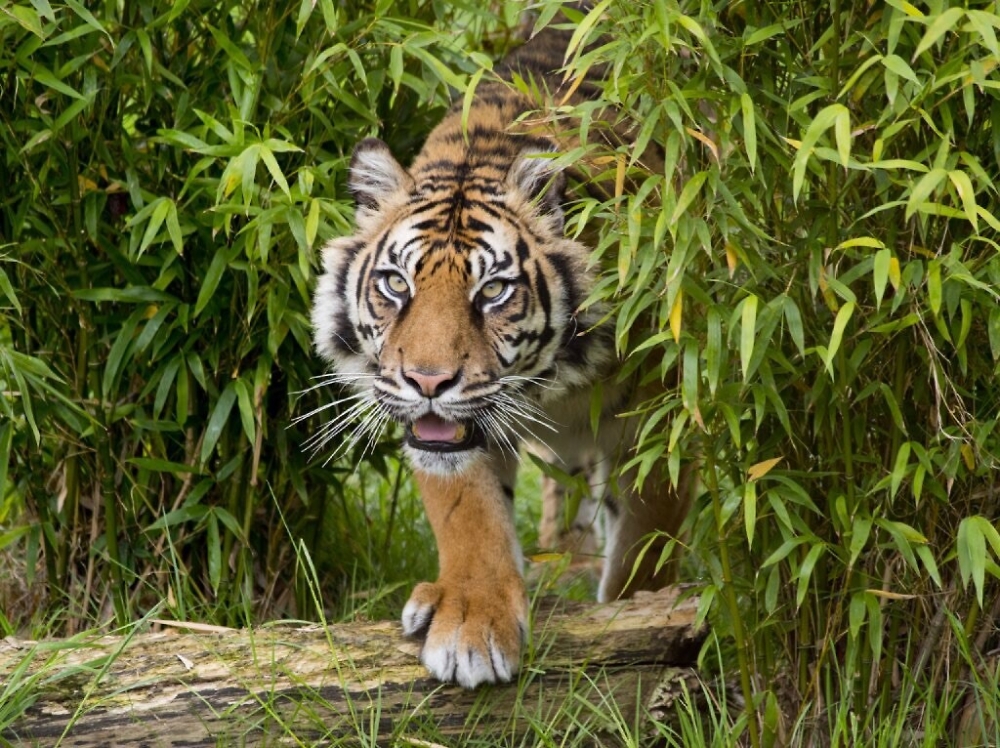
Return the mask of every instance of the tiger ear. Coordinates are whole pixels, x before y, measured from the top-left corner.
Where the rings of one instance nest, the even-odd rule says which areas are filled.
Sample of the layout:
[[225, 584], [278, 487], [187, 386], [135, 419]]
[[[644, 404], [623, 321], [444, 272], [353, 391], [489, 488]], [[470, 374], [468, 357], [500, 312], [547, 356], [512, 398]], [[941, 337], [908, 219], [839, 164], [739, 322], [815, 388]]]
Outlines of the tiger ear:
[[409, 191], [413, 186], [412, 178], [393, 156], [387, 144], [378, 138], [366, 138], [356, 145], [350, 162], [348, 186], [355, 199], [356, 210], [363, 215], [376, 213], [381, 210], [389, 199], [401, 191]]
[[555, 220], [561, 230], [563, 222], [563, 205], [565, 194], [566, 179], [563, 169], [556, 166], [554, 161], [555, 147], [549, 151], [527, 150], [522, 152], [512, 166], [508, 174], [508, 182], [536, 205], [543, 216]]

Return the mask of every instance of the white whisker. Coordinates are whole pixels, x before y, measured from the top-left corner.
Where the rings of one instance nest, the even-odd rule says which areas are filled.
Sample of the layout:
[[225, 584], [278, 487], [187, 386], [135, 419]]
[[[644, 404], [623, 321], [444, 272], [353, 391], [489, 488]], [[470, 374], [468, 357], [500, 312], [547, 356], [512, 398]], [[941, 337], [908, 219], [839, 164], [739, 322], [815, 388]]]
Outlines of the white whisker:
[[370, 398], [370, 393], [365, 392], [358, 393], [323, 404], [308, 412], [295, 417], [291, 422], [294, 426], [306, 419], [314, 416], [330, 408], [352, 401]]

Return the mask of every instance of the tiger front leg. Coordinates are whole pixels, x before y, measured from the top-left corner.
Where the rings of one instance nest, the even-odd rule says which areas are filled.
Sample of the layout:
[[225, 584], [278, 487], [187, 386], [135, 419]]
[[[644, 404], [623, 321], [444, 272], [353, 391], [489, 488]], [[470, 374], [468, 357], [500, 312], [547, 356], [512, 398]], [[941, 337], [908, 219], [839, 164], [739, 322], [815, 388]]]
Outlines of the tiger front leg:
[[420, 659], [435, 678], [473, 688], [480, 684], [510, 681], [519, 670], [521, 647], [528, 631], [528, 609], [522, 571], [523, 563], [512, 517], [512, 494], [482, 460], [459, 474], [437, 475], [415, 470], [415, 475], [438, 546], [439, 576], [436, 582], [417, 584], [401, 616], [405, 635], [425, 635]]

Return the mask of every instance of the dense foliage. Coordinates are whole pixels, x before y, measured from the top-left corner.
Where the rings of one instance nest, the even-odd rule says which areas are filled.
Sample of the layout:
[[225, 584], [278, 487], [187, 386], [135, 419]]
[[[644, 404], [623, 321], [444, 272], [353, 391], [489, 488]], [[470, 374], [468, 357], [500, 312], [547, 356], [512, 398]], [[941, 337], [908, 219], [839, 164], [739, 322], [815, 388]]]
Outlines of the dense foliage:
[[[984, 744], [997, 737], [997, 630], [1000, 619], [1000, 432], [1000, 227], [996, 180], [1000, 172], [999, 15], [993, 3], [727, 3], [602, 1], [582, 21], [573, 68], [608, 63], [607, 108], [576, 112], [585, 130], [606, 110], [634, 123], [635, 145], [592, 156], [639, 187], [608, 201], [578, 200], [569, 229], [598, 228], [603, 279], [593, 298], [613, 303], [626, 367], [643, 366], [669, 383], [665, 396], [647, 405], [639, 466], [699, 460], [704, 491], [690, 524], [688, 569], [700, 578], [703, 609], [752, 709], [737, 727], [754, 745], [776, 737], [857, 745], [873, 724], [898, 723], [900, 739]], [[320, 605], [294, 572], [304, 557], [341, 578], [389, 549], [360, 539], [353, 465], [302, 448], [323, 418], [293, 419], [334, 399], [329, 390], [308, 391], [321, 368], [310, 352], [307, 312], [316, 245], [349, 225], [344, 169], [354, 141], [378, 133], [404, 159], [413, 152], [455, 88], [461, 92], [509, 43], [523, 4], [418, 2], [94, 2], [33, 0], [0, 7], [0, 130], [5, 188], [0, 195], [0, 549], [0, 627], [16, 631], [42, 602], [70, 628], [114, 613], [122, 623], [165, 604], [171, 615], [234, 622], [277, 614], [311, 615]], [[665, 153], [665, 173], [648, 174], [634, 156], [650, 143]], [[372, 458], [400, 484], [386, 449]]]
[[[650, 174], [636, 195], [624, 197], [603, 253], [613, 270], [600, 296], [619, 300], [618, 328], [623, 346], [676, 387], [648, 408], [646, 437], [638, 464], [699, 458], [706, 497], [692, 525], [691, 547], [707, 573], [702, 606], [728, 614], [712, 618], [718, 632], [733, 635], [745, 692], [754, 693], [770, 730], [787, 699], [818, 719], [840, 698], [873, 720], [893, 712], [901, 694], [944, 692], [956, 707], [969, 707], [965, 679], [983, 677], [995, 685], [998, 613], [1000, 418], [1000, 254], [997, 191], [1000, 115], [996, 76], [999, 18], [992, 3], [869, 6], [835, 1], [819, 9], [806, 3], [609, 7], [609, 44], [594, 54], [613, 65], [607, 93], [640, 123], [638, 138], [653, 138], [666, 148], [666, 174]], [[821, 727], [851, 744], [844, 724]], [[960, 650], [972, 655], [946, 664], [939, 655]], [[985, 740], [978, 724], [964, 737]], [[926, 726], [942, 716], [913, 715]], [[653, 330], [639, 326], [651, 315]]]
[[[315, 247], [346, 225], [353, 210], [342, 183], [352, 145], [367, 134], [382, 133], [404, 152], [415, 147], [474, 63], [466, 47], [483, 36], [482, 18], [444, 3], [357, 5], [330, 2], [283, 4], [148, 1], [123, 3], [14, 4], [0, 12], [0, 66], [4, 183], [0, 207], [0, 390], [0, 449], [3, 543], [21, 545], [28, 584], [42, 558], [50, 600], [72, 620], [100, 618], [109, 602], [122, 622], [166, 599], [177, 616], [217, 615], [240, 621], [263, 603], [285, 614], [297, 608], [281, 598], [290, 581], [294, 542], [305, 542], [317, 562], [349, 567], [358, 556], [343, 516], [335, 511], [347, 472], [342, 464], [310, 463], [303, 443], [314, 423], [291, 426], [294, 416], [332, 398], [330, 391], [301, 397], [322, 369], [312, 356], [308, 316]], [[298, 590], [299, 610], [306, 616], [310, 599]], [[457, 24], [470, 36], [437, 32]]]

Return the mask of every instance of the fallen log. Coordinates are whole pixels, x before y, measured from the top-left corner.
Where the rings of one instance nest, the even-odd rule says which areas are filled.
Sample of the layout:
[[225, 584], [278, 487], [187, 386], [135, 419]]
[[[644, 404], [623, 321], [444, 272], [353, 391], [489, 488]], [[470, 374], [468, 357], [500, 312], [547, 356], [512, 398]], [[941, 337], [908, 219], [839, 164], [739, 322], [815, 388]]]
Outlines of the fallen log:
[[550, 735], [576, 730], [615, 730], [616, 719], [631, 727], [649, 699], [688, 678], [704, 633], [694, 627], [696, 600], [680, 600], [677, 588], [605, 605], [542, 601], [535, 610], [532, 637], [517, 684], [481, 688], [472, 692], [432, 681], [418, 661], [419, 643], [403, 638], [396, 622], [354, 622], [323, 627], [278, 625], [251, 630], [220, 630], [177, 623], [159, 632], [35, 642], [7, 639], [0, 643], [0, 726], [0, 743], [87, 746], [337, 745], [352, 741], [368, 745], [434, 745], [438, 740], [461, 745], [463, 735], [490, 735], [515, 744], [531, 730]]

